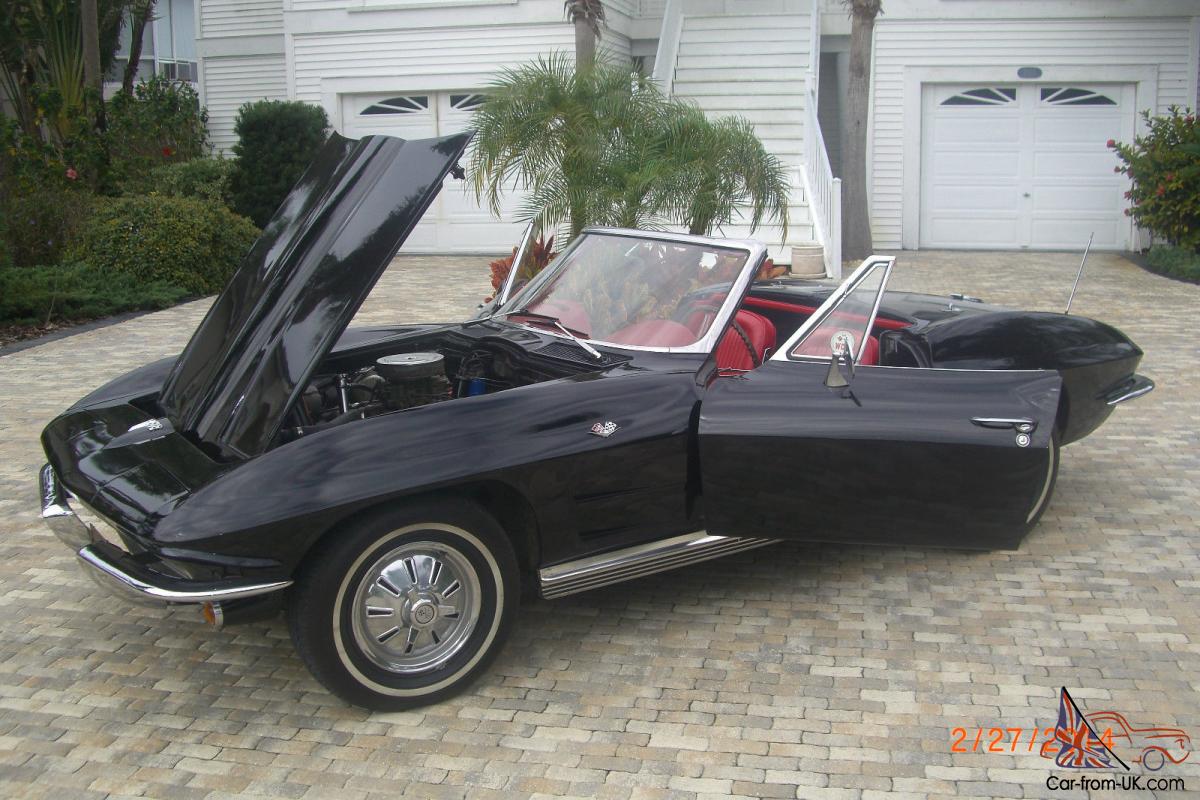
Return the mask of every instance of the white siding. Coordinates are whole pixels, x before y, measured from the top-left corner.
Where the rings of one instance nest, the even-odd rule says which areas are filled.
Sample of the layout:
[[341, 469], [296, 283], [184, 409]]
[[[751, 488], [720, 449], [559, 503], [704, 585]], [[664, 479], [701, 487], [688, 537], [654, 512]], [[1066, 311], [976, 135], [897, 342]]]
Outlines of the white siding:
[[[805, 111], [805, 74], [810, 67], [811, 17], [809, 13], [760, 14], [684, 15], [672, 91], [674, 97], [697, 104], [710, 117], [738, 116], [750, 121], [767, 150], [792, 169], [793, 181], [789, 206], [788, 244], [800, 244], [814, 240], [799, 172], [802, 160]], [[782, 231], [771, 226], [751, 232], [746, 225], [730, 225], [723, 230], [726, 235], [755, 238], [775, 246], [782, 241]]]
[[283, 32], [283, 0], [200, 0], [200, 37], [207, 38], [225, 36], [279, 34]]
[[997, 68], [1006, 80], [1014, 81], [1016, 68], [1029, 65], [1043, 68], [1050, 79], [1053, 67], [1115, 68], [1156, 66], [1158, 92], [1154, 110], [1161, 111], [1173, 103], [1191, 103], [1190, 19], [1170, 18], [983, 20], [896, 20], [883, 16], [877, 25], [874, 46], [871, 183], [872, 227], [876, 248], [900, 248], [905, 181], [904, 168], [905, 145], [919, 138], [920, 116], [907, 120], [905, 68]]
[[262, 99], [286, 99], [288, 95], [282, 54], [262, 56], [209, 58], [204, 61], [204, 78], [205, 100], [209, 115], [210, 138], [215, 149], [227, 152], [235, 142], [234, 124], [238, 110], [244, 103]]
[[[538, 55], [555, 51], [574, 52], [573, 28], [561, 22], [550, 24], [517, 26], [404, 29], [332, 34], [298, 34], [293, 37], [293, 56], [296, 98], [316, 103], [331, 101], [330, 92], [337, 92], [338, 82], [343, 80], [372, 81], [377, 91], [397, 90], [401, 92], [434, 88], [479, 88], [496, 77], [503, 68], [525, 63]], [[606, 48], [628, 55], [629, 39], [611, 32], [604, 40]], [[447, 86], [436, 84], [454, 80], [455, 75], [463, 76], [461, 85]]]

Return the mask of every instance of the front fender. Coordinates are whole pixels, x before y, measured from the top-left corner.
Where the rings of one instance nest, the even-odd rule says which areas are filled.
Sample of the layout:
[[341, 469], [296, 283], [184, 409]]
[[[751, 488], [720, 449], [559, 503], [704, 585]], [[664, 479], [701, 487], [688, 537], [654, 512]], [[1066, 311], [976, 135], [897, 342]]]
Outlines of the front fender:
[[693, 375], [651, 372], [619, 366], [605, 372], [571, 377], [482, 396], [459, 399], [352, 422], [288, 443], [242, 465], [184, 499], [158, 525], [153, 535], [159, 546], [271, 558], [293, 567], [319, 536], [339, 522], [370, 507], [407, 496], [479, 481], [499, 481], [521, 493], [535, 509], [542, 529], [565, 517], [564, 503], [569, 503], [569, 464], [558, 463], [588, 451], [613, 445], [608, 439], [587, 434], [596, 419], [612, 420], [624, 428], [638, 419], [635, 435], [655, 437], [681, 433], [675, 415], [648, 413], [646, 409], [669, 408], [696, 401]]

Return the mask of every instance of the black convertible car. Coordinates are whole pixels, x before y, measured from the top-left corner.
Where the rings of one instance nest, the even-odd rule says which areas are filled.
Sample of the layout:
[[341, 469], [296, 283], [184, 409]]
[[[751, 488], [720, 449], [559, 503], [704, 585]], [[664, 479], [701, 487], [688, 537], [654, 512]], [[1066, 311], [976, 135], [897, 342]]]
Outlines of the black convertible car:
[[552, 598], [784, 539], [1013, 549], [1038, 520], [1054, 488], [1059, 448], [1094, 431], [1118, 403], [1150, 391], [1154, 384], [1134, 372], [1143, 354], [1125, 335], [1103, 323], [1063, 314], [1014, 311], [970, 300], [885, 292], [894, 259], [873, 256], [837, 288], [813, 281], [754, 281], [767, 252], [759, 243], [627, 230], [590, 230], [575, 239], [549, 267], [466, 323], [345, 329], [354, 313], [461, 158], [468, 136], [426, 140], [332, 138], [275, 216], [179, 357], [146, 365], [89, 394], [48, 425], [41, 438], [49, 462], [41, 473], [42, 517], [100, 583], [138, 601], [198, 604], [215, 625], [258, 618], [284, 607], [297, 650], [320, 681], [350, 702], [386, 710], [428, 703], [458, 690], [484, 669], [508, 634], [523, 586]]

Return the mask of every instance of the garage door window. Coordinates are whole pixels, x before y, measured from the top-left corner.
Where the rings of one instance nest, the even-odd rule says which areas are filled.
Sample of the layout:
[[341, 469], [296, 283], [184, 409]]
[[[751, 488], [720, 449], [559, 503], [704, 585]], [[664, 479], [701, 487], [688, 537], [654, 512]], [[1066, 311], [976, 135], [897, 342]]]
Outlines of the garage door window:
[[429, 97], [423, 96], [398, 96], [377, 102], [360, 111], [361, 115], [398, 115], [427, 112], [429, 108]]
[[452, 108], [457, 111], [470, 112], [481, 106], [487, 97], [482, 94], [450, 94], [450, 101]]
[[1016, 89], [1012, 87], [983, 87], [966, 90], [951, 96], [942, 101], [941, 105], [948, 106], [964, 105], [985, 106], [995, 105], [1000, 106], [1015, 102], [1016, 98]]
[[1042, 103], [1056, 105], [1116, 106], [1117, 102], [1106, 95], [1082, 88], [1070, 88], [1046, 87], [1041, 89], [1040, 95]]

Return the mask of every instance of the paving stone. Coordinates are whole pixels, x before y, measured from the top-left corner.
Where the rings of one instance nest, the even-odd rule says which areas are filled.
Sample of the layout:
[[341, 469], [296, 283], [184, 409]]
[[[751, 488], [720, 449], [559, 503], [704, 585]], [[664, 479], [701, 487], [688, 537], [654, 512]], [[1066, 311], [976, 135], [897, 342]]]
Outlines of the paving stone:
[[[1063, 450], [1057, 491], [1042, 521], [1019, 550], [979, 553], [930, 548], [784, 544], [557, 601], [524, 600], [514, 638], [488, 674], [461, 696], [434, 708], [373, 715], [327, 695], [294, 655], [281, 619], [211, 632], [187, 609], [136, 608], [100, 593], [78, 570], [73, 558], [37, 520], [35, 480], [43, 459], [37, 437], [46, 421], [97, 384], [181, 348], [208, 306], [203, 300], [0, 357], [0, 795], [7, 797], [151, 797], [472, 798], [555, 796], [693, 799], [716, 795], [852, 800], [866, 798], [1045, 797], [1049, 762], [1031, 751], [950, 753], [953, 728], [1053, 727], [1060, 685], [1087, 709], [1120, 709], [1136, 723], [1179, 726], [1200, 737], [1200, 480], [1200, 347], [1190, 325], [1200, 310], [1200, 288], [1145, 273], [1119, 256], [1093, 253], [1072, 310], [1119, 326], [1147, 351], [1141, 371], [1159, 381], [1153, 395], [1120, 408], [1096, 434]], [[1018, 307], [1061, 311], [1079, 262], [1075, 254], [901, 252], [893, 289], [963, 293]], [[357, 318], [359, 324], [462, 319], [489, 291], [485, 258], [402, 257], [389, 269]], [[1192, 759], [1170, 772], [1200, 786], [1200, 760]]]

